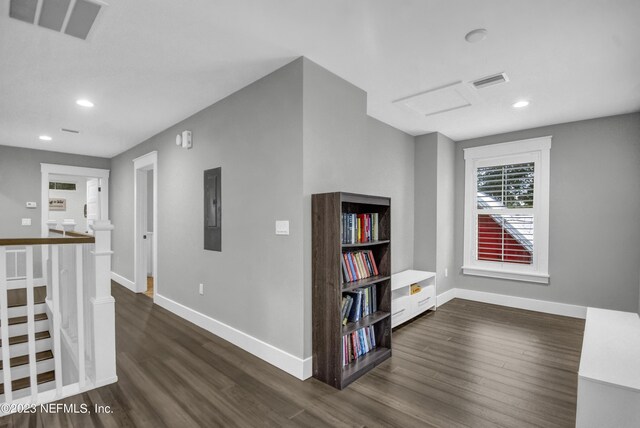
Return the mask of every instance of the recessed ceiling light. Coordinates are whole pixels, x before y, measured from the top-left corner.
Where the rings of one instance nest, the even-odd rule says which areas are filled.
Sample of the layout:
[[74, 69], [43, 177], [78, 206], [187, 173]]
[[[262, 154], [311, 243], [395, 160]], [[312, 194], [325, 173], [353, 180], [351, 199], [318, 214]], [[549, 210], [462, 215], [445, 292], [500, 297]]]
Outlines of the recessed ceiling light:
[[529, 101], [523, 100], [516, 102], [512, 105], [515, 108], [523, 108], [529, 105]]
[[475, 43], [483, 40], [486, 39], [488, 32], [486, 29], [475, 29], [466, 34], [465, 37], [466, 41], [470, 43]]
[[39, 135], [39, 139], [45, 141], [50, 141], [53, 139], [49, 136], [45, 135], [41, 135], [40, 137]]
[[79, 99], [76, 101], [76, 105], [77, 104], [84, 107], [93, 107], [94, 105], [91, 101], [84, 99]]

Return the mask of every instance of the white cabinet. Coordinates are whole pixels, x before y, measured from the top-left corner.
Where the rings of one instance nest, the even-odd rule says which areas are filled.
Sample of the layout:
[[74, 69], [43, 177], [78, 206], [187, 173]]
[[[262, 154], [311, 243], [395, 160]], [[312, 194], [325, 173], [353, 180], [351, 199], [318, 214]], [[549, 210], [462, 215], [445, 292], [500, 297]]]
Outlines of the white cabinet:
[[[391, 279], [392, 299], [391, 303], [392, 315], [392, 327], [399, 325], [427, 310], [436, 308], [436, 276], [435, 272], [420, 271], [414, 270], [408, 270], [392, 275]], [[419, 284], [421, 289], [418, 293], [411, 295], [411, 284]]]
[[624, 428], [640, 428], [640, 319], [637, 314], [589, 307], [587, 312], [578, 379], [576, 428], [603, 428], [607, 427]]

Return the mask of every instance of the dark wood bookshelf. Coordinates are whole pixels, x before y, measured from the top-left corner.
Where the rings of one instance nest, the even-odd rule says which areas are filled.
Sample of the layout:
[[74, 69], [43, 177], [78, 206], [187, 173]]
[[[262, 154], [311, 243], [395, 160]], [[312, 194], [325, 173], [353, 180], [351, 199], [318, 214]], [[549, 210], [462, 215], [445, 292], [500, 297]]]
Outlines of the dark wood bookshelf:
[[[339, 192], [312, 195], [312, 277], [313, 373], [314, 377], [338, 389], [342, 389], [391, 356], [391, 203], [390, 198]], [[378, 241], [353, 244], [341, 244], [342, 213], [378, 214]], [[377, 311], [355, 322], [350, 322], [343, 326], [341, 316], [341, 306], [343, 293], [375, 284]], [[361, 249], [371, 250], [378, 269], [379, 275], [352, 282], [344, 282], [341, 263], [343, 253]], [[343, 367], [342, 340], [343, 336], [369, 326], [373, 327], [377, 347]]]

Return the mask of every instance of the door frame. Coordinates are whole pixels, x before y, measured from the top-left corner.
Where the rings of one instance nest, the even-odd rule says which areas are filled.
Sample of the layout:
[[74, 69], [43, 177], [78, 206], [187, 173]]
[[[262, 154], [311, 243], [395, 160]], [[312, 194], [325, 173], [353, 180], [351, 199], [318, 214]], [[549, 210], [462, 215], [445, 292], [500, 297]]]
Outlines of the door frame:
[[158, 151], [153, 151], [133, 160], [134, 174], [134, 269], [134, 277], [135, 291], [139, 293], [147, 290], [147, 266], [145, 262], [145, 244], [143, 235], [147, 230], [143, 230], [146, 223], [147, 203], [147, 171], [153, 170], [153, 230], [154, 234], [152, 243], [153, 271], [154, 276], [153, 299], [155, 301], [158, 289], [158, 226], [157, 228], [158, 204], [157, 198], [158, 190]]
[[75, 176], [89, 178], [97, 178], [101, 180], [100, 185], [100, 214], [102, 220], [109, 220], [109, 180], [110, 170], [63, 165], [41, 163], [41, 236], [46, 238], [49, 234], [48, 226], [47, 222], [49, 218], [49, 187], [50, 175], [60, 175]]
[[[110, 170], [104, 169], [81, 167], [76, 166], [41, 163], [41, 237], [46, 238], [49, 236], [49, 226], [47, 222], [49, 218], [49, 189], [50, 175], [60, 175], [75, 176], [87, 178], [96, 178], [100, 179], [100, 210], [101, 220], [109, 220], [109, 180]], [[42, 260], [42, 276], [47, 284], [49, 284], [47, 277], [48, 246], [44, 246], [41, 252]]]

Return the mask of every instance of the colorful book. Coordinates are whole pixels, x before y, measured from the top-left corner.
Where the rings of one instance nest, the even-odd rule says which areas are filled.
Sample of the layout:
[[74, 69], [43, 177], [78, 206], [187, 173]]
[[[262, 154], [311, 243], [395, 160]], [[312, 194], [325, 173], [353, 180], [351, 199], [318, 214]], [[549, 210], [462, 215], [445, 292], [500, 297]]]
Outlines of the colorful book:
[[351, 253], [346, 253], [346, 254], [349, 264], [350, 271], [352, 275], [352, 281], [355, 281], [359, 279], [358, 273], [355, 266], [353, 258]]
[[369, 249], [367, 253], [368, 255], [372, 265], [373, 273], [375, 275], [379, 275], [379, 271], [378, 271], [374, 256], [373, 257], [373, 252], [370, 250]]

